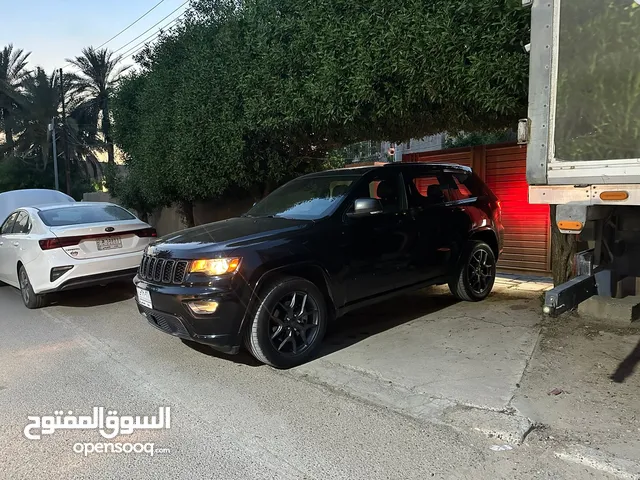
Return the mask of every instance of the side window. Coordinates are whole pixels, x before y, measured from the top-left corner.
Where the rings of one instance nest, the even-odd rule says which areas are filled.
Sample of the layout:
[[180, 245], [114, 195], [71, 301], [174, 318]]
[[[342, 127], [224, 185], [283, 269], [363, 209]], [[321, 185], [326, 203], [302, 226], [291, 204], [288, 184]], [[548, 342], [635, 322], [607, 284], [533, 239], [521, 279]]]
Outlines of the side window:
[[12, 233], [17, 234], [28, 234], [31, 229], [31, 224], [30, 219], [28, 213], [23, 211], [18, 214], [15, 222]]
[[360, 198], [374, 198], [380, 200], [384, 213], [393, 213], [401, 211], [403, 207], [402, 188], [401, 178], [399, 172], [394, 172], [382, 171], [376, 173], [374, 176], [369, 178], [368, 181], [361, 184], [354, 193], [353, 200]]
[[[434, 172], [417, 172], [412, 176], [408, 176], [407, 187], [407, 191], [410, 207], [426, 207], [441, 204], [451, 200], [451, 194], [448, 186], [441, 176]], [[410, 170], [407, 174], [411, 175]]]
[[18, 213], [16, 212], [9, 216], [0, 229], [0, 235], [3, 235], [11, 233], [12, 231], [13, 226], [18, 215]]
[[478, 196], [473, 194], [469, 187], [464, 183], [468, 179], [468, 175], [464, 175], [454, 174], [452, 177], [451, 188], [452, 200], [464, 200]]

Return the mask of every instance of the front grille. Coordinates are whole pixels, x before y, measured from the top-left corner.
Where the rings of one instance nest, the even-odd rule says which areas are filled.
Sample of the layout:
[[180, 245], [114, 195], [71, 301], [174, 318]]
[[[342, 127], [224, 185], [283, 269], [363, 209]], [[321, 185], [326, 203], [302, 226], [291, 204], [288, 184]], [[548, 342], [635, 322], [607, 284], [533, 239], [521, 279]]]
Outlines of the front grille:
[[151, 256], [144, 254], [138, 272], [139, 277], [145, 280], [156, 283], [173, 284], [183, 284], [187, 271], [188, 261], [165, 259]]
[[180, 336], [190, 336], [187, 330], [179, 319], [171, 315], [164, 314], [144, 308], [148, 320], [160, 329], [168, 334]]

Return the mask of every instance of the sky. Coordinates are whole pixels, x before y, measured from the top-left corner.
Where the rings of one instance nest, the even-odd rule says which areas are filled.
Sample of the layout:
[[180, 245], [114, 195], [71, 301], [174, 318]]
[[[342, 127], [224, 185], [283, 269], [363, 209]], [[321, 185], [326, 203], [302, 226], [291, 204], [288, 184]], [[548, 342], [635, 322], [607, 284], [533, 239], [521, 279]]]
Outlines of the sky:
[[[42, 67], [48, 74], [57, 68], [68, 67], [66, 59], [80, 55], [82, 48], [89, 46], [98, 47], [132, 23], [162, 0], [0, 0], [0, 15], [2, 27], [0, 29], [0, 49], [11, 43], [17, 48], [32, 52], [29, 58], [29, 68]], [[104, 47], [116, 51], [137, 37], [158, 22], [161, 22], [139, 38], [120, 50], [117, 55], [124, 54], [143, 41], [157, 32], [158, 28], [170, 22], [184, 11], [188, 4], [180, 7], [186, 0], [163, 0], [157, 7], [125, 32], [107, 43]], [[123, 60], [123, 64], [134, 63], [128, 54]], [[177, 11], [164, 20], [161, 20], [179, 7]]]

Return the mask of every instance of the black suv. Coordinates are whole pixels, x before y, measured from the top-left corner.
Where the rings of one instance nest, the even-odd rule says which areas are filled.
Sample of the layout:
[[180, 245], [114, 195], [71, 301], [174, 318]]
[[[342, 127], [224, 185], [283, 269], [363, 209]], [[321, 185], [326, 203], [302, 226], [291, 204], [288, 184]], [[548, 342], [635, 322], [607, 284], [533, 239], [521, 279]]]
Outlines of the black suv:
[[319, 348], [329, 322], [353, 309], [411, 290], [437, 284], [448, 284], [452, 293], [461, 300], [480, 301], [487, 297], [494, 284], [497, 259], [504, 243], [499, 200], [470, 168], [457, 165], [413, 163], [340, 169], [307, 175], [291, 181], [264, 198], [241, 217], [195, 227], [160, 238], [147, 248], [135, 280], [139, 310], [153, 326], [171, 335], [210, 346], [227, 353], [237, 353], [243, 343], [258, 360], [278, 368], [290, 368], [309, 359]]

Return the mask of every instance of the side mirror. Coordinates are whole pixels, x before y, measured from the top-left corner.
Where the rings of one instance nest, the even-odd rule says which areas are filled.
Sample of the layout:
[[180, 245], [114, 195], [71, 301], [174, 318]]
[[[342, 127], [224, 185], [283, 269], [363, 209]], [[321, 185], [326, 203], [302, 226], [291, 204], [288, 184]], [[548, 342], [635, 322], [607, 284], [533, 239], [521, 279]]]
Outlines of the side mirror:
[[348, 214], [349, 217], [362, 217], [382, 213], [383, 210], [381, 202], [377, 199], [373, 198], [360, 198], [355, 201], [354, 208], [353, 212]]

